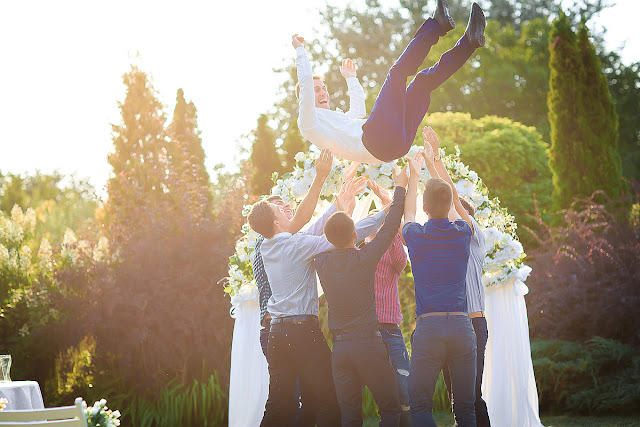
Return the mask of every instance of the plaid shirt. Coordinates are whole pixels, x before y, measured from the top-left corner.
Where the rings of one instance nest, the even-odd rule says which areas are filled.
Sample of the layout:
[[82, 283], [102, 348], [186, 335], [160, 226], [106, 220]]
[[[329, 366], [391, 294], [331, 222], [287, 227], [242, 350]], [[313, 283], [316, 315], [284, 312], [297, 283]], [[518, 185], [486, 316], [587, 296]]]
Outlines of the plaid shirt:
[[398, 284], [399, 278], [407, 264], [407, 257], [399, 234], [396, 234], [388, 250], [385, 252], [377, 266], [374, 285], [375, 292], [376, 312], [380, 323], [392, 323], [399, 324], [403, 319], [398, 291]]
[[251, 258], [253, 273], [258, 287], [259, 293], [260, 321], [262, 322], [267, 313], [267, 304], [272, 294], [270, 286], [263, 262], [262, 256], [260, 252], [260, 248], [265, 239], [263, 236], [259, 236], [256, 246]]

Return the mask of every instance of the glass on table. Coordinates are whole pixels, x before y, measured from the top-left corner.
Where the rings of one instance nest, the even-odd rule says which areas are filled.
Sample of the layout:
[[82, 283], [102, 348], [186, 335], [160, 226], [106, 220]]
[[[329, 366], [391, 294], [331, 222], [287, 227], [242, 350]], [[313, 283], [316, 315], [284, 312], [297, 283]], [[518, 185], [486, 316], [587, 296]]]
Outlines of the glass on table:
[[11, 355], [0, 355], [0, 381], [11, 381], [10, 375], [11, 359]]

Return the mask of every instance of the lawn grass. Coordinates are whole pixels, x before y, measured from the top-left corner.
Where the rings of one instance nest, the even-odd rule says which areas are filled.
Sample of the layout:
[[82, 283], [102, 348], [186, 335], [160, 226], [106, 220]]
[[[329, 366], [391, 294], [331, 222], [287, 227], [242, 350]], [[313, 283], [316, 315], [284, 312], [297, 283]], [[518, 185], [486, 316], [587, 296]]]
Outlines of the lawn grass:
[[[541, 419], [542, 423], [545, 427], [636, 427], [640, 427], [640, 416], [630, 417], [617, 417], [613, 416], [597, 417], [576, 416], [566, 415], [543, 415]], [[442, 411], [434, 413], [434, 419], [439, 427], [450, 427], [454, 425], [453, 416], [450, 412]], [[364, 427], [372, 427], [377, 426], [379, 422], [379, 418], [370, 418], [365, 420]]]

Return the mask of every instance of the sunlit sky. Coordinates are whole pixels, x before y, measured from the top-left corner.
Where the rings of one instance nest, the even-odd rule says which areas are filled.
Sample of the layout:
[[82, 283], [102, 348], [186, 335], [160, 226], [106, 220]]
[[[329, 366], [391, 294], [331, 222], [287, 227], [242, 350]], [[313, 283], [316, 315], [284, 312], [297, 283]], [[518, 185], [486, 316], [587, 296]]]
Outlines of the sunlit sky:
[[[220, 1], [157, 1], [111, 0], [107, 2], [73, 1], [4, 1], [0, 1], [0, 171], [17, 173], [50, 172], [55, 170], [89, 180], [101, 192], [111, 172], [106, 156], [113, 150], [110, 124], [121, 122], [117, 102], [124, 99], [125, 90], [121, 77], [134, 62], [149, 74], [170, 119], [174, 107], [177, 88], [183, 88], [187, 99], [195, 103], [209, 171], [216, 163], [223, 163], [233, 170], [239, 158], [237, 141], [255, 126], [258, 116], [272, 107], [283, 78], [272, 71], [294, 58], [290, 38], [294, 32], [311, 39], [320, 21], [318, 12], [327, 2], [323, 0]], [[618, 0], [616, 6], [604, 11], [592, 25], [607, 28], [605, 40], [609, 49], [618, 49], [625, 43], [622, 55], [626, 64], [640, 60], [640, 39], [637, 21], [640, 16], [640, 2], [636, 0]]]

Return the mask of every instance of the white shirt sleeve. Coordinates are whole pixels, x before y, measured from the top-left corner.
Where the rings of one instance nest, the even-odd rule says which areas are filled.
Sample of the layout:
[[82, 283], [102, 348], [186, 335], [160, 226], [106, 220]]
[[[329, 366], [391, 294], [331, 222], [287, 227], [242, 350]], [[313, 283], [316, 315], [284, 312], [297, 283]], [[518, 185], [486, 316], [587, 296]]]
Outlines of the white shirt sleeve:
[[313, 223], [307, 230], [303, 231], [303, 233], [311, 235], [322, 236], [326, 222], [333, 213], [337, 211], [337, 207], [333, 204], [331, 205], [320, 218]]
[[364, 119], [366, 115], [365, 97], [363, 88], [360, 83], [357, 77], [350, 77], [346, 79], [348, 89], [348, 93], [350, 101], [350, 109], [346, 114], [349, 118], [356, 119]]
[[296, 49], [297, 57], [296, 61], [297, 67], [297, 73], [299, 88], [299, 109], [298, 124], [300, 129], [309, 129], [314, 128], [317, 124], [317, 116], [315, 104], [315, 96], [313, 82], [313, 75], [311, 65], [309, 61], [304, 47], [299, 47]]
[[379, 230], [383, 223], [386, 217], [386, 212], [383, 210], [369, 217], [366, 217], [356, 223], [355, 225], [357, 236], [356, 242], [360, 242], [370, 235]]

